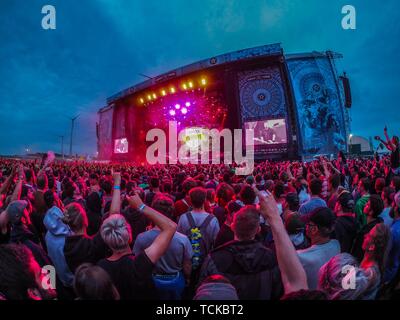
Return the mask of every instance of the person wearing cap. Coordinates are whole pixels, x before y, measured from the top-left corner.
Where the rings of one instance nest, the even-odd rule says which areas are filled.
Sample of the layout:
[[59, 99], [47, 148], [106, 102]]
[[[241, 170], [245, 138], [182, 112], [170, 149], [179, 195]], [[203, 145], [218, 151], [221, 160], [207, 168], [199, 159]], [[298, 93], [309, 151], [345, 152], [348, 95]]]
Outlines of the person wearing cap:
[[392, 241], [384, 276], [384, 281], [388, 282], [392, 281], [399, 272], [400, 268], [400, 208], [400, 192], [397, 192], [394, 198], [393, 206], [391, 212], [393, 218], [393, 222], [391, 228]]
[[345, 252], [350, 253], [355, 237], [357, 233], [357, 223], [354, 211], [355, 203], [351, 193], [344, 189], [337, 195], [337, 201], [334, 208], [334, 212], [336, 216], [333, 238], [337, 239], [339, 241], [341, 248], [341, 253]]
[[32, 253], [38, 263], [41, 267], [51, 264], [49, 257], [39, 243], [39, 239], [31, 223], [30, 217], [30, 213], [28, 210], [28, 205], [29, 203], [25, 200], [16, 200], [9, 204], [6, 210], [6, 216], [7, 222], [11, 225], [10, 238], [10, 243], [21, 244], [25, 245]]
[[297, 251], [300, 261], [306, 273], [307, 277], [308, 286], [310, 290], [316, 290], [318, 283], [318, 273], [322, 265], [329, 261], [332, 257], [340, 253], [340, 243], [335, 239], [331, 239], [330, 236], [334, 229], [335, 216], [331, 209], [324, 207], [320, 207], [311, 212], [310, 214], [304, 217], [306, 224], [306, 236], [311, 240], [311, 247]]

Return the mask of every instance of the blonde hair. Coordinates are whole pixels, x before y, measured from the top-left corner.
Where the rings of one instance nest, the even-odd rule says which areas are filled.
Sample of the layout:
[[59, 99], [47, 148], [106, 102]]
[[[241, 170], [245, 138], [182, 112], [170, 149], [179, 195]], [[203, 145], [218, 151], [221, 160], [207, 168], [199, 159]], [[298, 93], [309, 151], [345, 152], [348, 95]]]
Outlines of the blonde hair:
[[128, 224], [126, 220], [122, 215], [118, 214], [113, 214], [104, 221], [101, 227], [100, 232], [101, 236], [108, 247], [112, 250], [116, 252], [123, 250], [131, 243], [132, 239], [132, 234], [130, 225]]

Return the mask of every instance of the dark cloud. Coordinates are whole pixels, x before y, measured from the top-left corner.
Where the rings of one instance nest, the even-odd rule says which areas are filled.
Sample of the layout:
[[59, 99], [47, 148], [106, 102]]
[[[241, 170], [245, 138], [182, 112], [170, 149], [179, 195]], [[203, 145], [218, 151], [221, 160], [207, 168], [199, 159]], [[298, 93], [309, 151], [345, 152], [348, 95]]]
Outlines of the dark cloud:
[[[346, 70], [350, 76], [353, 90], [352, 133], [370, 137], [381, 131], [384, 124], [398, 131], [400, 121], [397, 104], [400, 99], [399, 82], [400, 67], [398, 61], [400, 25], [396, 0], [376, 1], [351, 0], [357, 11], [357, 30], [346, 31], [341, 28], [341, 7], [346, 4], [342, 1], [297, 0], [273, 0], [233, 1], [213, 0], [193, 1], [89, 0], [79, 1], [51, 0], [0, 0], [0, 80], [0, 154], [22, 153], [26, 146], [35, 151], [60, 150], [60, 135], [65, 135], [65, 142], [69, 141], [70, 116], [82, 114], [76, 124], [75, 152], [93, 154], [96, 149], [95, 124], [97, 110], [104, 105], [107, 97], [142, 80], [137, 73], [154, 75], [194, 61], [222, 53], [269, 43], [281, 42], [286, 53], [331, 49], [344, 54], [344, 59], [337, 64], [339, 71]], [[47, 4], [55, 5], [57, 12], [57, 30], [47, 32], [41, 28], [41, 7]]]

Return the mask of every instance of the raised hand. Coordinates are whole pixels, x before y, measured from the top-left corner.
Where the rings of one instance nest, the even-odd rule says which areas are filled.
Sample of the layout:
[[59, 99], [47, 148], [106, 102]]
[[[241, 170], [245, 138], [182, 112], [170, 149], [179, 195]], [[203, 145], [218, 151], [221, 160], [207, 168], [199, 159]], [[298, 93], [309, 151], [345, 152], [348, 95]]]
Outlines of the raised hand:
[[120, 185], [121, 181], [121, 173], [119, 172], [114, 172], [113, 168], [111, 171], [112, 177], [113, 175], [114, 185]]
[[138, 193], [134, 192], [136, 193], [132, 196], [127, 196], [126, 198], [131, 207], [135, 208], [133, 209], [138, 209], [143, 203], [143, 202]]
[[254, 188], [254, 190], [258, 196], [260, 208], [261, 213], [266, 220], [267, 218], [268, 222], [270, 222], [276, 219], [280, 219], [280, 216], [278, 207], [276, 202], [272, 194], [268, 193], [266, 196], [260, 192], [257, 188]]
[[25, 173], [24, 168], [22, 164], [21, 163], [18, 167], [18, 179], [21, 180], [25, 179]]

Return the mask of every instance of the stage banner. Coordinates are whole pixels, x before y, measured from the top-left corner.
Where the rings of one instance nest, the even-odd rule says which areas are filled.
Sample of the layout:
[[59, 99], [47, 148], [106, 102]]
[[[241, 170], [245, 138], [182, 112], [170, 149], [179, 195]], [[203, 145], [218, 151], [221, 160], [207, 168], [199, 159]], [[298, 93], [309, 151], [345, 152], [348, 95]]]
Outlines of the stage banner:
[[240, 104], [241, 116], [242, 122], [264, 120], [274, 118], [286, 118], [287, 114], [287, 110], [282, 80], [279, 68], [276, 66], [240, 72], [238, 74]]
[[287, 62], [296, 104], [298, 122], [302, 145], [302, 157], [309, 158], [315, 155], [329, 155], [346, 150], [346, 131], [344, 117], [344, 113], [336, 78], [332, 68], [331, 61], [326, 57], [318, 57], [314, 58], [308, 58], [288, 59]]
[[112, 108], [108, 108], [110, 109], [100, 112], [99, 117], [99, 131], [98, 152], [99, 152], [98, 156], [99, 160], [109, 160], [111, 159], [113, 143], [112, 138], [112, 130], [113, 110]]

